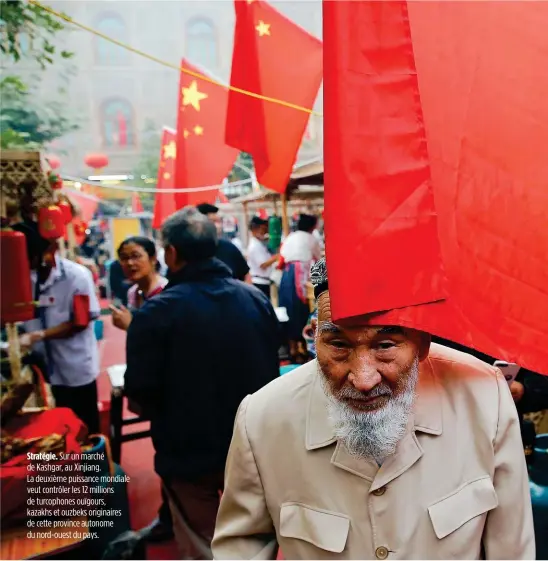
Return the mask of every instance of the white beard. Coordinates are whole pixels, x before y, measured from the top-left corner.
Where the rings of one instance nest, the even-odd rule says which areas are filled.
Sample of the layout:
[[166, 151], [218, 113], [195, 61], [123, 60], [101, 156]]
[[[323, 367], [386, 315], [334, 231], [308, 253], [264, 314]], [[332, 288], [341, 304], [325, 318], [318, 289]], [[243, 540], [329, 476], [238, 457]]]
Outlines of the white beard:
[[[334, 429], [335, 436], [344, 443], [350, 454], [364, 458], [373, 459], [380, 464], [387, 457], [394, 454], [397, 445], [406, 432], [409, 415], [412, 409], [415, 396], [415, 389], [419, 372], [419, 361], [417, 357], [407, 374], [403, 374], [404, 384], [398, 390], [396, 394], [392, 393], [387, 402], [381, 409], [370, 411], [357, 411], [339, 398], [364, 397], [359, 391], [348, 388], [340, 389], [335, 396], [326, 376], [318, 366], [323, 389], [328, 399], [327, 406], [329, 418]], [[385, 393], [391, 389], [384, 383], [382, 383], [366, 394], [371, 397]]]

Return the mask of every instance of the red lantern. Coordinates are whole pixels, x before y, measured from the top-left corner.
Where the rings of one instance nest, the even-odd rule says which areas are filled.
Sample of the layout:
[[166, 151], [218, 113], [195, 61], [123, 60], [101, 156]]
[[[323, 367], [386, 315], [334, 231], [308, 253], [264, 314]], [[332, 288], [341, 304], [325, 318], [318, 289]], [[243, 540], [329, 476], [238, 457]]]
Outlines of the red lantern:
[[4, 229], [0, 234], [0, 251], [2, 258], [2, 265], [0, 269], [2, 291], [0, 291], [0, 313], [2, 325], [30, 320], [34, 319], [34, 308], [32, 300], [32, 293], [29, 262], [28, 261], [25, 235], [19, 232]]
[[71, 207], [69, 203], [65, 201], [61, 201], [58, 203], [58, 207], [62, 210], [65, 225], [70, 223], [71, 222], [73, 217], [72, 215], [72, 211]]
[[60, 160], [57, 156], [53, 155], [49, 155], [45, 157], [47, 161], [52, 170], [58, 169], [61, 165], [61, 161]]
[[107, 155], [99, 153], [94, 153], [86, 155], [85, 160], [86, 165], [94, 169], [95, 170], [99, 170], [105, 167], [109, 164], [109, 159]]
[[56, 205], [49, 205], [51, 206], [39, 208], [38, 217], [39, 232], [42, 237], [52, 240], [63, 236], [65, 223], [64, 220], [64, 214], [60, 207]]

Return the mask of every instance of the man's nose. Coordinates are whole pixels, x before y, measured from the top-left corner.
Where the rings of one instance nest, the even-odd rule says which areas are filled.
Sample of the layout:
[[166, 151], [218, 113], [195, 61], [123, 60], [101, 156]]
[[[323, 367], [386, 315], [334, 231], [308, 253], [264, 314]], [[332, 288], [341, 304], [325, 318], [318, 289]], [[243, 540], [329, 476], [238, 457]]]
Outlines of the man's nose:
[[353, 361], [350, 372], [348, 376], [348, 380], [359, 392], [369, 392], [383, 380], [379, 372], [371, 362], [362, 358], [358, 360]]

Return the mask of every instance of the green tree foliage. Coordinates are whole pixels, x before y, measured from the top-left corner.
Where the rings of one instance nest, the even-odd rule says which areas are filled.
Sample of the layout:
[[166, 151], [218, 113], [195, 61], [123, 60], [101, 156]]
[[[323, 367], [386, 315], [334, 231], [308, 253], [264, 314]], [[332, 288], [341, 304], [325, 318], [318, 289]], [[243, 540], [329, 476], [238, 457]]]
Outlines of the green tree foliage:
[[39, 78], [32, 79], [32, 85], [25, 83], [19, 75], [17, 63], [23, 60], [35, 61], [40, 69], [44, 70], [58, 61], [71, 58], [73, 53], [63, 50], [59, 51], [53, 42], [55, 35], [64, 29], [64, 25], [54, 17], [38, 7], [21, 0], [1, 0], [0, 5], [0, 45], [3, 61], [13, 73], [4, 76], [0, 81], [0, 97], [1, 101], [0, 122], [0, 147], [4, 149], [41, 149], [50, 142], [76, 129], [77, 125], [66, 115], [65, 107], [58, 101], [37, 102]]
[[[134, 176], [130, 184], [140, 187], [156, 188], [157, 183], [158, 169], [160, 159], [161, 139], [161, 130], [152, 120], [148, 119], [145, 123], [143, 131], [141, 135], [141, 149], [138, 161], [130, 174]], [[151, 193], [139, 193], [144, 210], [152, 211], [155, 196]]]
[[1, 0], [0, 5], [0, 29], [2, 37], [0, 46], [3, 56], [17, 62], [22, 58], [21, 37], [27, 38], [32, 46], [32, 57], [44, 69], [55, 62], [55, 56], [59, 54], [62, 58], [67, 59], [72, 57], [73, 53], [64, 50], [59, 52], [52, 40], [55, 35], [64, 29], [64, 25], [55, 17], [37, 6], [31, 4], [24, 0]]
[[78, 128], [66, 114], [66, 109], [62, 103], [57, 101], [51, 101], [40, 103], [36, 102], [37, 96], [36, 91], [27, 87], [18, 77], [9, 76], [0, 81], [0, 98], [2, 102], [0, 116], [0, 147], [4, 149], [20, 148], [25, 149], [40, 149], [56, 139]]

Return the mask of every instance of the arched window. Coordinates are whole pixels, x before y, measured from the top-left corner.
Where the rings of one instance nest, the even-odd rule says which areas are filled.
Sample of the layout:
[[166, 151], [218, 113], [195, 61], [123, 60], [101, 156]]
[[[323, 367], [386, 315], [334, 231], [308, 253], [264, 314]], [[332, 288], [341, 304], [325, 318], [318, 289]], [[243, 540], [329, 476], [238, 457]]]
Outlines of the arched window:
[[101, 125], [104, 147], [124, 147], [133, 146], [135, 142], [134, 122], [133, 109], [128, 101], [121, 99], [110, 99], [103, 103], [101, 110]]
[[218, 64], [218, 50], [216, 30], [213, 24], [209, 19], [197, 18], [189, 21], [186, 27], [186, 57], [191, 63], [195, 63], [204, 67], [204, 69], [215, 70]]
[[[128, 51], [117, 45], [100, 37], [96, 37], [96, 62], [100, 65], [122, 65], [127, 63], [128, 59]], [[125, 43], [127, 39], [127, 32], [125, 24], [122, 18], [116, 14], [105, 14], [100, 17], [96, 26], [99, 31], [107, 36]]]

